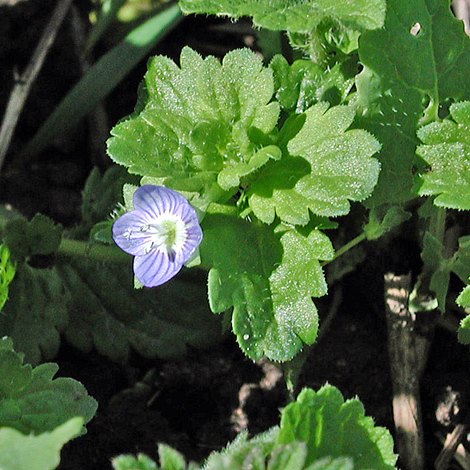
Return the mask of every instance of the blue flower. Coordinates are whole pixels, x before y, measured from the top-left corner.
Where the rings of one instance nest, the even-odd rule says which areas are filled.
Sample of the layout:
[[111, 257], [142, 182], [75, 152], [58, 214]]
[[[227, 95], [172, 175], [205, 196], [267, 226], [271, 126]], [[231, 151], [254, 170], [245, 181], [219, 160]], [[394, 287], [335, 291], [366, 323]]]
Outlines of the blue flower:
[[126, 213], [115, 221], [112, 228], [114, 242], [124, 251], [135, 256], [133, 264], [134, 273], [141, 284], [147, 287], [153, 287], [163, 284], [177, 274], [185, 263], [193, 256], [202, 239], [202, 233], [196, 212], [187, 200], [179, 193], [165, 187], [149, 185], [143, 185], [136, 190], [133, 197], [134, 210]]

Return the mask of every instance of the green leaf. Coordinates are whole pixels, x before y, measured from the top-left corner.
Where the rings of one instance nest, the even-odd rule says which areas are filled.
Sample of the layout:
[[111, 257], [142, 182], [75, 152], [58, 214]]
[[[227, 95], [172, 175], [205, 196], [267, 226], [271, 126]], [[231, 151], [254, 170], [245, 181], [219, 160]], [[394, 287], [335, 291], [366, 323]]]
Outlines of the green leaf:
[[394, 470], [397, 456], [393, 452], [393, 441], [391, 435], [385, 428], [375, 427], [372, 418], [365, 416], [363, 405], [358, 399], [344, 400], [339, 390], [330, 385], [325, 385], [317, 392], [310, 389], [304, 389], [299, 395], [296, 401], [284, 408], [281, 414], [281, 422], [276, 444], [287, 444], [298, 441], [305, 442], [307, 447], [306, 465], [324, 457], [349, 457], [353, 460], [355, 468], [372, 468], [376, 470]]
[[262, 166], [271, 158], [280, 159], [280, 150], [271, 145], [263, 149], [256, 135], [267, 135], [275, 129], [279, 113], [279, 103], [270, 102], [273, 94], [272, 70], [263, 67], [261, 59], [248, 49], [239, 49], [228, 53], [220, 64], [218, 60], [211, 56], [204, 58], [186, 46], [181, 53], [180, 68], [171, 60], [162, 56], [153, 57], [145, 78], [146, 103], [144, 107], [112, 130], [113, 137], [108, 142], [108, 153], [114, 161], [127, 167], [131, 173], [149, 177], [162, 178], [165, 184], [179, 190], [202, 192], [206, 198], [200, 206], [216, 201], [228, 190], [239, 187], [240, 179]]
[[188, 345], [197, 348], [207, 347], [220, 340], [222, 327], [220, 318], [216, 317], [209, 311], [203, 281], [199, 282], [195, 272], [196, 279], [182, 274], [171, 282], [156, 289], [133, 289], [133, 275], [130, 263], [122, 266], [75, 260], [71, 265], [61, 265], [57, 268], [66, 289], [72, 300], [67, 306], [70, 318], [64, 332], [68, 341], [80, 350], [87, 352], [94, 348], [102, 354], [116, 361], [124, 362], [128, 360], [132, 348], [145, 357], [180, 357], [186, 353]]
[[349, 201], [362, 201], [370, 195], [377, 181], [379, 170], [379, 162], [371, 156], [380, 149], [380, 145], [373, 136], [363, 130], [357, 129], [347, 130], [354, 118], [354, 109], [346, 106], [336, 106], [328, 109], [328, 103], [319, 103], [306, 110], [306, 122], [301, 129], [288, 143], [287, 147], [290, 154], [297, 157], [283, 159], [267, 167], [251, 187], [249, 194], [249, 204], [256, 216], [265, 223], [273, 223], [276, 214], [284, 223], [306, 225], [309, 220], [309, 210], [320, 216], [336, 216], [348, 214], [350, 207]]
[[26, 264], [22, 264], [17, 267], [17, 272], [13, 281], [10, 285], [10, 293], [9, 298], [3, 309], [0, 318], [0, 336], [9, 336], [14, 339], [15, 349], [25, 354], [26, 361], [34, 365], [51, 358], [56, 355], [60, 344], [60, 335], [68, 321], [68, 315], [66, 304], [71, 301], [68, 292], [64, 290], [63, 283], [58, 272], [54, 269], [34, 269]]
[[98, 102], [105, 98], [134, 67], [141, 60], [149, 53], [154, 46], [180, 20], [181, 12], [177, 5], [171, 5], [165, 10], [154, 16], [128, 34], [124, 40], [98, 60], [67, 95], [38, 131], [23, 151], [23, 155], [29, 156], [37, 154], [44, 149], [60, 136], [66, 134], [95, 107]]
[[133, 276], [130, 256], [127, 264], [94, 262], [87, 260], [75, 260], [46, 269], [34, 269], [26, 265], [21, 265], [10, 287], [10, 297], [0, 316], [0, 336], [7, 335], [13, 338], [17, 349], [25, 354], [28, 362], [35, 364], [54, 357], [60, 345], [60, 334], [64, 335], [71, 344], [85, 352], [89, 352], [92, 348], [116, 361], [127, 361], [131, 348], [146, 357], [176, 357], [184, 354], [188, 345], [195, 347], [206, 347], [221, 339], [221, 320], [208, 310], [203, 278], [193, 278], [184, 273], [170, 283], [158, 289], [134, 290], [133, 285]]
[[158, 453], [160, 464], [162, 470], [185, 470], [186, 466], [186, 462], [184, 458], [180, 453], [173, 449], [169, 446], [164, 444], [158, 444]]
[[[463, 344], [469, 345], [470, 343], [470, 315], [468, 315], [462, 319], [458, 330], [458, 341]], [[465, 301], [468, 294], [466, 292], [465, 297]]]
[[8, 287], [15, 275], [16, 270], [14, 265], [10, 259], [10, 252], [7, 246], [1, 243], [0, 248], [0, 312], [8, 298]]
[[470, 285], [467, 285], [462, 291], [457, 298], [456, 301], [457, 304], [464, 308], [466, 308], [470, 307]]
[[428, 170], [422, 176], [423, 182], [419, 190], [419, 196], [437, 196], [434, 200], [434, 205], [448, 208], [466, 210], [470, 210], [470, 101], [451, 104], [450, 114], [453, 119], [429, 124], [418, 131], [418, 136], [425, 145], [420, 145], [417, 149], [417, 154], [421, 156], [429, 166]]
[[112, 465], [114, 470], [158, 470], [157, 464], [150, 458], [143, 454], [138, 454], [137, 457], [130, 455], [121, 455], [112, 459]]
[[88, 395], [83, 385], [78, 381], [68, 378], [62, 378], [52, 379], [58, 370], [58, 365], [50, 363], [42, 364], [33, 369], [29, 364], [23, 365], [23, 355], [14, 351], [11, 339], [3, 337], [0, 341], [0, 427], [11, 427], [26, 434], [38, 434], [52, 430], [69, 419], [80, 415], [85, 423], [91, 419], [96, 411], [97, 405], [96, 401]]
[[333, 250], [330, 240], [322, 233], [313, 229], [307, 237], [291, 230], [275, 234], [271, 227], [253, 224], [233, 217], [215, 214], [206, 216], [203, 222], [204, 239], [200, 247], [202, 265], [210, 267], [208, 282], [210, 307], [215, 312], [222, 312], [233, 307], [232, 320], [233, 330], [242, 349], [251, 359], [257, 359], [264, 355], [274, 360], [283, 361], [291, 359], [302, 348], [302, 342], [309, 344], [315, 341], [318, 321], [316, 308], [311, 299], [326, 294], [327, 287], [319, 261], [333, 258]]
[[286, 30], [292, 32], [308, 32], [312, 30], [325, 18], [332, 18], [344, 25], [360, 31], [367, 29], [380, 28], [383, 23], [385, 11], [385, 0], [349, 0], [345, 2], [337, 2], [333, 0], [308, 0], [300, 2], [296, 0], [187, 0], [180, 0], [180, 6], [184, 13], [203, 13], [228, 16], [236, 18], [243, 16], [251, 16], [255, 25], [263, 28], [275, 30]]
[[[382, 164], [382, 169], [377, 187], [371, 199], [366, 203], [370, 206], [405, 201], [416, 196], [413, 171], [417, 141], [416, 128], [426, 106], [425, 118], [427, 122], [438, 118], [439, 105], [447, 100], [470, 99], [470, 43], [463, 29], [463, 24], [452, 15], [448, 0], [388, 0], [384, 28], [365, 32], [359, 40], [359, 57], [364, 69], [357, 78], [358, 104], [362, 114], [359, 125], [371, 131], [383, 145], [379, 158]], [[417, 34], [412, 27], [417, 26]]]
[[69, 420], [60, 426], [50, 432], [46, 432], [39, 435], [24, 435], [16, 430], [8, 428], [0, 428], [0, 469], [5, 470], [53, 470], [60, 464], [60, 451], [64, 444], [78, 435], [82, 427], [83, 419], [77, 417]]
[[308, 60], [297, 60], [291, 66], [282, 55], [275, 55], [269, 64], [274, 72], [275, 95], [282, 109], [290, 112], [303, 113], [311, 106], [320, 101], [328, 101], [332, 106], [344, 102], [354, 83], [353, 72], [350, 77], [346, 72], [347, 68], [342, 64], [338, 64], [326, 72], [318, 65]]
[[41, 214], [36, 214], [31, 221], [21, 218], [12, 220], [5, 228], [5, 243], [10, 250], [14, 259], [19, 261], [34, 255], [48, 255], [55, 252], [60, 244], [62, 236], [62, 228], [54, 223], [53, 221], [46, 216]]

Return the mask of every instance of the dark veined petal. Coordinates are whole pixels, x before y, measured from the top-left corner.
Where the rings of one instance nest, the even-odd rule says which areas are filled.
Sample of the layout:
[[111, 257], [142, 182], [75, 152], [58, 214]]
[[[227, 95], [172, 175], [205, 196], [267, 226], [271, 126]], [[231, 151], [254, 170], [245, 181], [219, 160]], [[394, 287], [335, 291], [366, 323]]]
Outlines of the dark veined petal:
[[151, 246], [152, 240], [151, 236], [147, 233], [142, 231], [141, 227], [151, 222], [145, 212], [135, 210], [122, 215], [114, 222], [112, 228], [113, 238], [117, 246], [126, 252], [132, 255], [143, 255], [148, 252]]
[[193, 210], [186, 199], [179, 193], [166, 187], [150, 185], [143, 185], [136, 190], [133, 197], [134, 210], [145, 213], [149, 218], [154, 219], [158, 218], [163, 213], [168, 213], [178, 214], [178, 208], [181, 204], [189, 207]]
[[163, 284], [176, 275], [182, 269], [182, 264], [171, 261], [167, 253], [159, 250], [154, 250], [147, 255], [141, 256], [135, 256], [133, 266], [134, 273], [138, 280], [146, 287], [155, 287]]

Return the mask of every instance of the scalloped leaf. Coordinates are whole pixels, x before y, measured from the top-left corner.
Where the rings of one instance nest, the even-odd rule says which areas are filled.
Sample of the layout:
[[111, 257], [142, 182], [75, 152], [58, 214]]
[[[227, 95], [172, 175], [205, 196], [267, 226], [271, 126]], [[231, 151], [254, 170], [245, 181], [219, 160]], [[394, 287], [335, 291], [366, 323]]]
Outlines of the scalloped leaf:
[[329, 238], [318, 230], [312, 230], [307, 237], [291, 230], [274, 234], [272, 227], [253, 224], [230, 216], [214, 214], [206, 216], [202, 223], [204, 238], [200, 248], [202, 265], [210, 268], [208, 282], [210, 307], [215, 312], [222, 312], [233, 307], [232, 320], [233, 330], [242, 349], [251, 359], [258, 359], [264, 355], [274, 360], [283, 361], [291, 359], [301, 348], [303, 343], [312, 344], [316, 337], [318, 322], [317, 310], [311, 298], [325, 295], [327, 287], [319, 260], [333, 259], [333, 249]]
[[209, 193], [207, 202], [214, 202], [226, 191], [238, 187], [240, 179], [263, 165], [271, 158], [280, 158], [280, 151], [272, 146], [263, 150], [260, 140], [275, 129], [279, 115], [279, 103], [270, 101], [274, 92], [272, 70], [263, 66], [261, 59], [248, 49], [240, 49], [228, 52], [221, 63], [211, 55], [205, 59], [187, 46], [181, 52], [180, 67], [166, 57], [156, 56], [151, 60], [145, 79], [145, 106], [112, 130], [113, 137], [108, 141], [108, 153], [114, 161], [127, 167], [130, 172], [149, 177], [163, 178], [165, 185], [182, 190]]
[[70, 320], [64, 332], [68, 341], [76, 347], [86, 352], [95, 347], [99, 352], [116, 361], [126, 362], [132, 349], [145, 357], [176, 357], [184, 355], [188, 345], [200, 348], [206, 347], [220, 340], [221, 328], [221, 320], [209, 312], [203, 281], [199, 282], [197, 278], [182, 275], [177, 279], [156, 289], [133, 289], [133, 274], [130, 265], [116, 266], [76, 260], [72, 265], [62, 265], [58, 268], [65, 285], [74, 300], [69, 306]]
[[44, 359], [48, 360], [55, 356], [60, 346], [60, 335], [68, 321], [68, 313], [66, 305], [70, 300], [69, 293], [64, 289], [63, 282], [56, 269], [35, 269], [26, 264], [20, 264], [18, 268], [14, 279], [10, 286], [9, 298], [4, 307], [0, 319], [0, 336], [8, 336], [13, 338], [16, 350], [24, 353], [27, 362], [34, 365], [39, 364]]
[[133, 274], [130, 264], [118, 265], [75, 260], [72, 264], [60, 264], [48, 269], [34, 269], [26, 265], [21, 266], [10, 287], [10, 296], [0, 316], [0, 336], [7, 335], [14, 339], [16, 349], [24, 353], [27, 361], [33, 365], [54, 357], [60, 345], [60, 334], [64, 334], [69, 342], [86, 353], [93, 348], [115, 361], [127, 361], [131, 348], [146, 357], [174, 357], [184, 355], [188, 344], [194, 347], [206, 347], [220, 339], [221, 329], [221, 320], [209, 311], [202, 279], [181, 276], [173, 282], [158, 289], [133, 290]]
[[327, 103], [319, 103], [306, 110], [306, 120], [302, 128], [287, 144], [288, 152], [295, 157], [285, 158], [280, 161], [266, 167], [249, 191], [249, 204], [256, 216], [265, 223], [273, 223], [276, 214], [284, 223], [306, 225], [310, 219], [309, 210], [317, 215], [329, 217], [348, 214], [350, 207], [350, 201], [362, 201], [370, 195], [377, 181], [380, 167], [378, 161], [371, 156], [380, 150], [380, 145], [374, 137], [364, 130], [358, 129], [347, 130], [354, 118], [354, 108], [342, 105], [329, 108]]
[[23, 364], [23, 355], [13, 350], [13, 341], [9, 338], [1, 338], [0, 343], [0, 427], [11, 427], [25, 434], [38, 434], [52, 430], [72, 417], [79, 416], [87, 423], [95, 414], [97, 407], [97, 402], [89, 396], [81, 383], [71, 378], [60, 378], [52, 379], [58, 370], [58, 365], [50, 363], [42, 364], [33, 369], [29, 364]]
[[204, 13], [237, 18], [244, 16], [250, 16], [256, 26], [274, 30], [285, 30], [291, 32], [311, 32], [323, 19], [331, 18], [343, 25], [356, 30], [361, 31], [368, 29], [380, 28], [383, 24], [385, 12], [385, 0], [351, 0], [339, 2], [332, 0], [308, 0], [300, 2], [295, 0], [180, 0], [179, 4], [184, 13]]
[[388, 0], [384, 27], [379, 30], [365, 32], [359, 40], [359, 58], [365, 69], [357, 76], [358, 104], [363, 116], [357, 123], [372, 132], [384, 146], [378, 156], [382, 164], [382, 169], [377, 187], [366, 205], [370, 206], [405, 201], [415, 197], [413, 166], [416, 162], [415, 151], [417, 144], [416, 129], [426, 107], [425, 118], [428, 122], [437, 118], [439, 105], [449, 99], [456, 100], [470, 99], [470, 41], [464, 32], [463, 23], [454, 17], [447, 0]]
[[354, 464], [354, 468], [372, 468], [376, 470], [394, 470], [397, 457], [393, 451], [393, 440], [389, 432], [384, 428], [375, 426], [372, 418], [365, 416], [363, 404], [357, 399], [344, 400], [339, 390], [331, 385], [325, 385], [317, 393], [311, 389], [304, 389], [298, 396], [296, 401], [288, 405], [282, 410], [280, 427], [276, 444], [287, 444], [299, 441], [306, 443], [307, 450], [306, 465], [322, 458], [329, 457], [350, 457]]
[[42, 214], [36, 214], [31, 221], [21, 218], [14, 219], [8, 223], [5, 229], [5, 237], [4, 242], [10, 250], [13, 258], [18, 261], [34, 255], [48, 255], [55, 252], [60, 244], [62, 236], [62, 227], [56, 224], [49, 218]]
[[425, 145], [420, 145], [417, 149], [417, 153], [426, 161], [429, 166], [428, 170], [422, 176], [423, 182], [419, 190], [419, 196], [436, 196], [433, 201], [436, 206], [464, 210], [470, 210], [470, 101], [451, 104], [450, 115], [454, 121], [448, 119], [442, 122], [434, 122], [418, 130], [418, 136]]
[[50, 432], [45, 432], [39, 435], [25, 435], [15, 429], [7, 428], [0, 428], [0, 468], [3, 470], [53, 470], [60, 464], [60, 451], [63, 445], [78, 435], [82, 429], [83, 419], [79, 417], [74, 417]]

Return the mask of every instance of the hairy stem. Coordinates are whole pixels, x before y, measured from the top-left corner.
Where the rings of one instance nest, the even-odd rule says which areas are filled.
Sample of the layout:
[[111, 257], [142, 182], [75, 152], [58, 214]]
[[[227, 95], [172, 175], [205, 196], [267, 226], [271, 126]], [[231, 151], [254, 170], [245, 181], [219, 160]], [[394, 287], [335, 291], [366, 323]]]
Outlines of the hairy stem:
[[103, 261], [115, 263], [128, 263], [130, 260], [130, 256], [122, 251], [114, 245], [103, 245], [93, 244], [83, 241], [67, 239], [63, 239], [58, 250], [58, 254], [64, 255], [70, 257], [76, 257], [90, 259], [98, 261]]
[[335, 255], [333, 259], [329, 261], [325, 261], [320, 264], [323, 266], [336, 259], [357, 245], [361, 242], [366, 239], [366, 234], [367, 233], [363, 232], [362, 233], [344, 245], [335, 252]]

